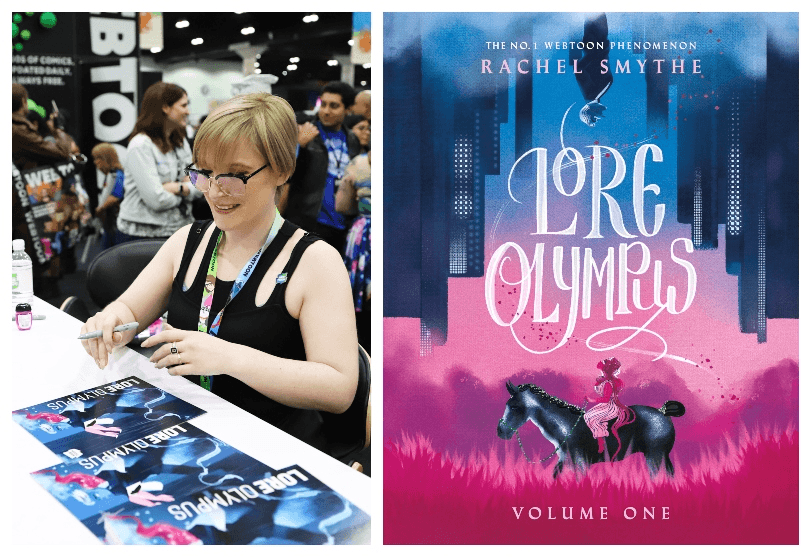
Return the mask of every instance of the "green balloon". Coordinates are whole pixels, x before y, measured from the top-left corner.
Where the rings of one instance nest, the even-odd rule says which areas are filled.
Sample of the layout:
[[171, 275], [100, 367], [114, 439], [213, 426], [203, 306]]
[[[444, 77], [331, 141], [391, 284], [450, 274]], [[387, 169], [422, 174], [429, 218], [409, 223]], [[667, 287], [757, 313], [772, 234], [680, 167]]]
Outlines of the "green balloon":
[[27, 40], [30, 38], [31, 34], [32, 33], [28, 30], [23, 30], [21, 34], [21, 36], [23, 40]]
[[16, 23], [20, 23], [22, 20], [22, 16], [19, 14], [14, 14], [13, 17], [13, 22]]
[[47, 28], [51, 28], [56, 25], [57, 21], [55, 14], [51, 12], [43, 12], [40, 17], [40, 23], [43, 27]]
[[23, 45], [20, 43], [16, 43], [14, 46], [15, 50], [18, 51], [22, 51], [23, 49]]
[[12, 26], [12, 36], [13, 38], [17, 36], [19, 32], [19, 26], [15, 23], [13, 23]]

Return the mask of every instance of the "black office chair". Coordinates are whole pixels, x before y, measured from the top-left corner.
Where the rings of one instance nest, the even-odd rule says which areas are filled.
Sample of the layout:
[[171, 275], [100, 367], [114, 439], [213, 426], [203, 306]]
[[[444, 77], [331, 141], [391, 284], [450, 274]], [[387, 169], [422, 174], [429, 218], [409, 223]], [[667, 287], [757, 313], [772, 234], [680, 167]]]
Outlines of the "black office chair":
[[61, 305], [59, 309], [79, 320], [83, 322], [87, 321], [90, 317], [90, 311], [84, 301], [77, 296], [73, 295], [67, 298]]
[[166, 240], [149, 239], [126, 242], [100, 252], [89, 266], [87, 273], [87, 287], [90, 297], [95, 304], [101, 308], [105, 307], [115, 300], [133, 283], [135, 279], [153, 258]]
[[368, 355], [362, 346], [358, 345], [359, 370], [358, 385], [354, 399], [348, 410], [341, 414], [334, 414], [326, 412], [321, 412], [323, 420], [323, 430], [329, 440], [326, 452], [335, 458], [362, 472], [362, 467], [353, 459], [357, 452], [369, 446], [371, 429], [371, 410], [370, 399], [371, 377], [371, 363]]

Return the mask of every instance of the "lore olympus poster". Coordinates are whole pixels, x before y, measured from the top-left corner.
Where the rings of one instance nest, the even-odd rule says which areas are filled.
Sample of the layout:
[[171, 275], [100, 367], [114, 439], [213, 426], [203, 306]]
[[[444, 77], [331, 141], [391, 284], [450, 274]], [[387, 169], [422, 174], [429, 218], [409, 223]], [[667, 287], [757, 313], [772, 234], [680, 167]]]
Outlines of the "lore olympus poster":
[[799, 110], [798, 13], [388, 13], [384, 15], [384, 324], [384, 544], [797, 544], [799, 540]]

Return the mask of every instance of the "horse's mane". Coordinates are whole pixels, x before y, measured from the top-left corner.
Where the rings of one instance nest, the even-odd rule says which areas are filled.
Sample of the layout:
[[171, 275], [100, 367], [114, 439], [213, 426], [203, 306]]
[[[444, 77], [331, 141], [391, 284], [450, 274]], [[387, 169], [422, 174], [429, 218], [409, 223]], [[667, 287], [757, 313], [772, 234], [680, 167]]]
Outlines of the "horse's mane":
[[517, 387], [519, 392], [529, 390], [533, 393], [555, 404], [559, 407], [568, 409], [574, 413], [581, 414], [585, 412], [580, 408], [563, 400], [551, 395], [541, 388], [533, 384], [522, 384]]

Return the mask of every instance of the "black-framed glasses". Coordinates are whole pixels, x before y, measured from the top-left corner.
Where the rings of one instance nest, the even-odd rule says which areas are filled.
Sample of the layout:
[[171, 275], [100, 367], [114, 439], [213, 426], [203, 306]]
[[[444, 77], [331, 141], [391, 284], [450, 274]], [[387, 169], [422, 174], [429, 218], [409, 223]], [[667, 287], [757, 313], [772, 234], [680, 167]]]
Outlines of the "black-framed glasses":
[[191, 164], [183, 170], [189, 177], [193, 186], [203, 193], [208, 193], [212, 179], [216, 183], [223, 194], [234, 197], [244, 196], [246, 192], [248, 180], [270, 165], [266, 164], [248, 175], [241, 173], [225, 173], [212, 177], [211, 172], [193, 168]]

